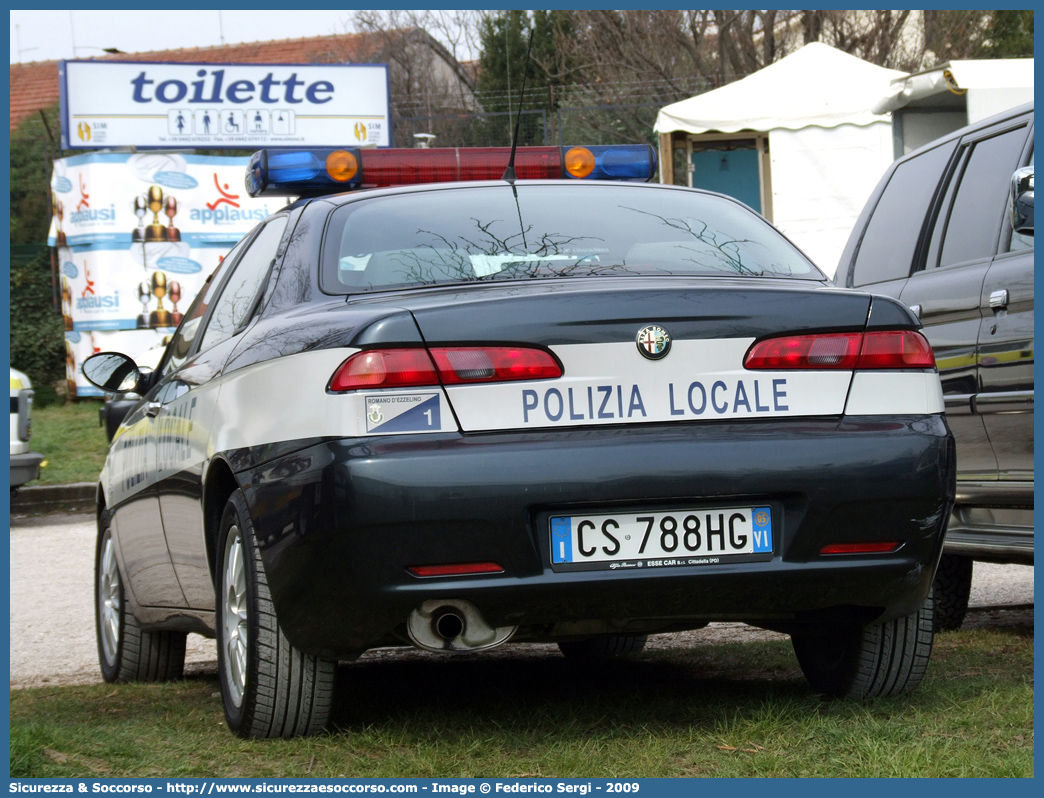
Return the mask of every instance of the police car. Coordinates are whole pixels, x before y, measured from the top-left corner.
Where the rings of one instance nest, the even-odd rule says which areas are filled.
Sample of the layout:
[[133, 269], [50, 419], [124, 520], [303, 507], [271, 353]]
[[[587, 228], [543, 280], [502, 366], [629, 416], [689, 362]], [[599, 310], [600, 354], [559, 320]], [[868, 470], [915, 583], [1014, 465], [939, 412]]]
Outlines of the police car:
[[273, 737], [317, 733], [329, 719], [336, 665], [377, 646], [411, 645], [436, 652], [475, 652], [515, 641], [557, 642], [564, 656], [594, 659], [639, 650], [648, 634], [698, 628], [711, 621], [738, 620], [791, 634], [800, 664], [814, 690], [849, 697], [892, 695], [915, 687], [926, 669], [933, 637], [931, 584], [954, 494], [954, 449], [932, 352], [910, 310], [891, 299], [836, 288], [765, 220], [727, 196], [647, 183], [656, 168], [651, 147], [520, 148], [511, 175], [507, 149], [261, 151], [246, 173], [250, 194], [301, 197], [263, 223], [232, 250], [190, 307], [154, 374], [117, 353], [96, 354], [83, 369], [102, 390], [141, 394], [114, 436], [98, 489], [97, 624], [101, 670], [108, 681], [170, 679], [181, 675], [187, 631], [217, 637], [221, 689], [228, 725], [242, 736]]

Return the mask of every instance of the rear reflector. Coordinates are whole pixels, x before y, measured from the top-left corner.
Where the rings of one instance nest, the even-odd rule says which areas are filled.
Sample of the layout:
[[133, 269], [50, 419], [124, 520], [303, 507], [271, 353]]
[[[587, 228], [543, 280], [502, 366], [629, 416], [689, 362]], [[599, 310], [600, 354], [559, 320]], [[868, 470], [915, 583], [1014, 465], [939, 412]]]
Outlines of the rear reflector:
[[750, 370], [858, 370], [883, 369], [931, 369], [935, 367], [935, 360], [929, 343], [919, 331], [906, 330], [902, 331], [873, 331], [865, 333], [840, 333], [786, 336], [757, 342], [749, 349], [743, 365]]
[[413, 566], [406, 568], [411, 574], [421, 577], [470, 575], [497, 573], [504, 573], [503, 567], [493, 562]]
[[882, 553], [891, 553], [896, 551], [902, 546], [900, 542], [888, 541], [890, 542], [875, 542], [832, 544], [822, 547], [820, 551], [820, 555], [855, 554]]
[[370, 389], [447, 385], [561, 378], [563, 371], [557, 360], [546, 350], [521, 347], [434, 347], [430, 351], [420, 348], [369, 350], [353, 354], [338, 368], [330, 382], [329, 390], [336, 392]]

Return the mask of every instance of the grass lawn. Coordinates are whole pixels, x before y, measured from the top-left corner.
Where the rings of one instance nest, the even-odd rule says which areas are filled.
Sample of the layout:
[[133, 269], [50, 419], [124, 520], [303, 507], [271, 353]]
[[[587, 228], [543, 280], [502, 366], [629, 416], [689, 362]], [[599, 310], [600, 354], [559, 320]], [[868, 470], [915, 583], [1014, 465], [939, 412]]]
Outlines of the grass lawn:
[[54, 485], [96, 481], [103, 465], [108, 444], [103, 427], [99, 425], [100, 400], [81, 400], [77, 402], [59, 403], [33, 407], [31, 449], [44, 455], [46, 465], [42, 467], [40, 478], [27, 484], [31, 485]]
[[527, 777], [751, 777], [755, 776], [910, 777], [1029, 777], [1033, 775], [1033, 631], [1029, 629], [976, 629], [939, 635], [926, 681], [910, 696], [859, 703], [829, 700], [809, 693], [787, 641], [743, 643], [645, 652], [637, 658], [594, 665], [571, 662], [553, 655], [365, 660], [339, 668], [339, 697], [330, 731], [316, 738], [260, 742], [235, 739], [225, 727], [215, 675], [204, 675], [165, 685], [54, 687], [13, 692], [11, 700], [11, 775], [15, 777]]

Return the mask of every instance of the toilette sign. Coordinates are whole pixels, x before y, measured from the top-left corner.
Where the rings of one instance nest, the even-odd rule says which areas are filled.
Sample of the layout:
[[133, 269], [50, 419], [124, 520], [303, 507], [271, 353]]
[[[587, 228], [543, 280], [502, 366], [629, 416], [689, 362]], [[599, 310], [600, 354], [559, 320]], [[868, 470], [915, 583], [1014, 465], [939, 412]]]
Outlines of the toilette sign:
[[61, 61], [59, 67], [63, 148], [88, 149], [119, 147], [190, 148], [200, 147], [219, 148], [390, 146], [391, 138], [388, 67], [382, 64], [264, 65], [86, 61]]

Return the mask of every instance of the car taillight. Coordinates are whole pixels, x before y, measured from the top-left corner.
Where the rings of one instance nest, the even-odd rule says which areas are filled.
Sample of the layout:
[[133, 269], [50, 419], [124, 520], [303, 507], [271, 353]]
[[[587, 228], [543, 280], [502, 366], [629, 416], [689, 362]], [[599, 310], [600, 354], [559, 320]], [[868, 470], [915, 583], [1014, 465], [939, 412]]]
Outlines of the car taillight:
[[520, 347], [435, 347], [430, 350], [437, 365], [440, 376], [445, 384], [456, 384], [482, 382], [497, 382], [556, 378], [562, 376], [562, 370], [557, 361], [545, 350]]
[[353, 354], [338, 368], [330, 382], [329, 391], [341, 392], [363, 389], [393, 388], [476, 383], [545, 379], [562, 377], [562, 368], [552, 355], [545, 350], [522, 347], [434, 347], [430, 351], [420, 348], [369, 350]]
[[934, 368], [936, 364], [933, 352], [928, 341], [919, 331], [882, 331], [865, 333], [858, 369], [891, 369], [914, 368], [919, 369]]
[[348, 358], [336, 371], [330, 383], [330, 390], [335, 392], [352, 391], [350, 390], [439, 385], [439, 380], [435, 368], [427, 351], [420, 348], [371, 350], [357, 353]]
[[935, 360], [929, 343], [919, 331], [872, 331], [864, 333], [840, 333], [785, 336], [763, 340], [752, 345], [744, 359], [744, 367], [750, 370], [818, 370], [923, 369], [935, 368]]

